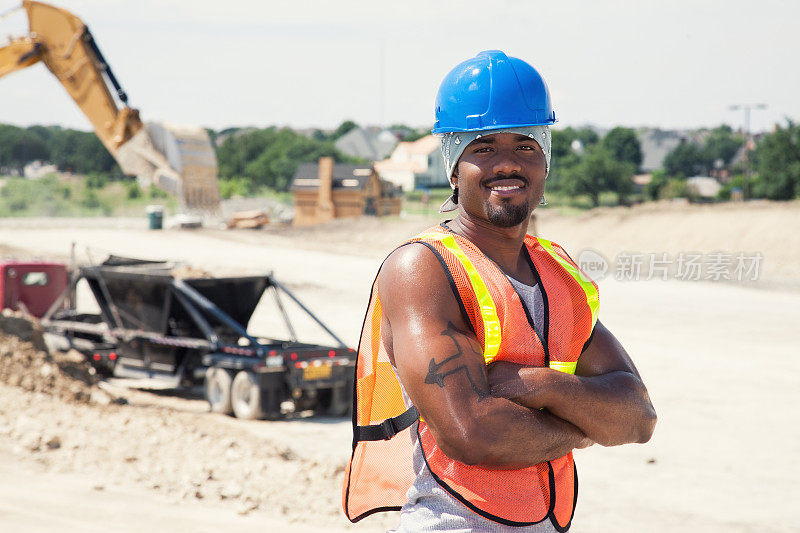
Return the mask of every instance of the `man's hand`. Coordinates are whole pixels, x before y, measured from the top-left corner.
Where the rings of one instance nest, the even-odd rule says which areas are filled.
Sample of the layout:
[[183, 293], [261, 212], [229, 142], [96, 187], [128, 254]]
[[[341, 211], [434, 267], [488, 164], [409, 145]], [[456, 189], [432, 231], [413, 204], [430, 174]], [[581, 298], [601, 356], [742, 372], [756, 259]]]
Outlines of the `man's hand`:
[[[546, 385], [546, 372], [551, 371], [547, 368], [531, 367], [509, 362], [498, 361], [491, 364], [487, 369], [490, 389], [492, 396], [508, 399], [531, 408], [541, 408], [545, 406], [541, 399], [542, 388]], [[522, 378], [525, 373], [525, 379]]]
[[[508, 399], [531, 409], [546, 409], [547, 405], [546, 397], [548, 387], [558, 382], [551, 373], [556, 371], [543, 367], [533, 367], [502, 361], [491, 363], [488, 368], [488, 378], [491, 394], [496, 397]], [[575, 448], [582, 449], [596, 443], [586, 436]]]
[[602, 324], [598, 321], [593, 340], [579, 359], [575, 376], [547, 368], [525, 366], [503, 362], [494, 363], [489, 370], [490, 390], [494, 396], [506, 398], [532, 409], [543, 409], [577, 426], [591, 439], [605, 446], [610, 446], [634, 442], [646, 442], [652, 434], [656, 421], [656, 415], [637, 370], [622, 346]]

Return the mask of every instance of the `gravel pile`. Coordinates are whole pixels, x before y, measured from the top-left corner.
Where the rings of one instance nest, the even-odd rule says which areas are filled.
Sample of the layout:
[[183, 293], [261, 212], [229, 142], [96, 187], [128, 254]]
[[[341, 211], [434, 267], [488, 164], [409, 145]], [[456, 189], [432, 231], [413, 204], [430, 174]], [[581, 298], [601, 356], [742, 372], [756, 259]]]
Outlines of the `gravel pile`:
[[60, 399], [72, 402], [89, 402], [98, 380], [91, 366], [79, 352], [74, 351], [64, 354], [49, 355], [43, 342], [41, 330], [36, 322], [31, 322], [16, 314], [4, 311], [0, 318], [0, 382], [32, 392], [42, 392]]

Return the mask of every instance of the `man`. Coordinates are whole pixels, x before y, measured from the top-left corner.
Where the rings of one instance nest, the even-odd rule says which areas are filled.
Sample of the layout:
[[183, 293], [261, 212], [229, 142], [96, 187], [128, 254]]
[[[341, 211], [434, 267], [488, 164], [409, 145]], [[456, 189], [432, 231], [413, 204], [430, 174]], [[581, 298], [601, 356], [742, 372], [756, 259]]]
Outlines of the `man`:
[[383, 264], [374, 285], [359, 347], [354, 422], [354, 448], [344, 487], [344, 511], [353, 522], [376, 511], [401, 509], [400, 531], [568, 531], [577, 497], [577, 478], [571, 451], [595, 444], [609, 446], [649, 440], [657, 419], [642, 381], [626, 351], [597, 319], [598, 299], [596, 284], [588, 282], [563, 249], [550, 241], [525, 235], [530, 215], [543, 198], [550, 161], [549, 125], [555, 121], [546, 84], [533, 67], [498, 51], [488, 51], [457, 66], [444, 80], [437, 96], [435, 133], [442, 134], [442, 151], [454, 193], [441, 209], [458, 211], [455, 218], [417, 236], [393, 252]]

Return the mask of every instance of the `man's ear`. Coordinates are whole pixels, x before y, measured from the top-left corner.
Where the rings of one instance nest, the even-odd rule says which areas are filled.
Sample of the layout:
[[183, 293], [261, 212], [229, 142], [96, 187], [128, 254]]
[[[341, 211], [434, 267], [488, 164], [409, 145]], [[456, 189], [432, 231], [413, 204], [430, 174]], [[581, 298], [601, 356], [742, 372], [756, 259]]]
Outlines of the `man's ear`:
[[457, 187], [458, 185], [458, 170], [457, 165], [454, 169], [452, 174], [449, 180], [453, 187]]

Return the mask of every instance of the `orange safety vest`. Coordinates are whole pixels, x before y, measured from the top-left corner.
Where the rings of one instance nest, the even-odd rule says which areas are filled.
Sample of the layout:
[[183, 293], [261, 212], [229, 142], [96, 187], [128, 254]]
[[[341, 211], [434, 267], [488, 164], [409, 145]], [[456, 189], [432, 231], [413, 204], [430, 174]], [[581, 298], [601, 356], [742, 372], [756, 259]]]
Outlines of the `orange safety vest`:
[[[464, 464], [448, 457], [438, 447], [427, 425], [414, 407], [405, 406], [400, 384], [381, 339], [381, 302], [374, 283], [359, 345], [353, 413], [354, 436], [352, 456], [344, 480], [343, 505], [346, 516], [354, 522], [376, 512], [400, 509], [406, 501], [406, 492], [416, 478], [412, 465], [413, 423], [419, 419], [417, 431], [427, 465], [437, 482], [452, 495], [477, 514], [503, 524], [517, 526], [532, 525], [549, 517], [557, 530], [568, 529], [573, 514], [577, 495], [577, 477], [571, 452], [560, 458], [522, 469], [506, 470]], [[544, 366], [574, 374], [578, 358], [591, 337], [596, 322], [599, 303], [597, 286], [586, 278], [562, 248], [555, 243], [528, 235], [525, 242], [532, 269], [540, 285], [544, 302], [544, 339], [540, 339], [518, 295], [502, 271], [472, 243], [439, 225], [418, 235], [406, 243], [420, 242], [436, 254], [449, 277], [458, 301], [483, 347], [485, 364], [500, 360], [533, 366]]]

